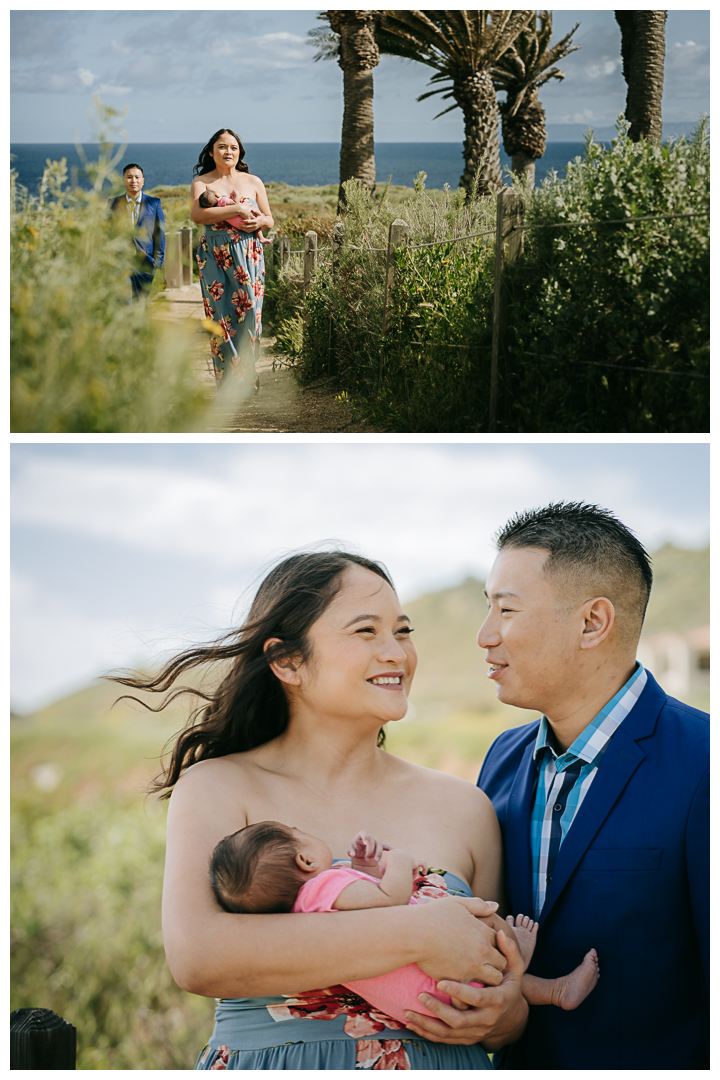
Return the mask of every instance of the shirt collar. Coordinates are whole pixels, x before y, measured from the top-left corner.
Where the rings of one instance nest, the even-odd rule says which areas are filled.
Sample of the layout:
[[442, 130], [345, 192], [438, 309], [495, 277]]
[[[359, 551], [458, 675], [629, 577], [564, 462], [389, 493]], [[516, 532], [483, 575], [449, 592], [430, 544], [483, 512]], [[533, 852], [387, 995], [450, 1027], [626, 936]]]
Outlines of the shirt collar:
[[138, 195], [136, 199], [131, 198], [128, 192], [126, 190], [126, 198], [127, 202], [132, 204], [139, 205], [142, 198], [142, 189]]
[[555, 759], [556, 768], [560, 771], [575, 760], [580, 759], [586, 763], [592, 763], [604, 753], [609, 740], [635, 704], [646, 684], [647, 674], [642, 665], [638, 662], [635, 671], [623, 686], [578, 736], [567, 750], [558, 755], [552, 744], [551, 728], [545, 715], [541, 720], [533, 753], [534, 760], [539, 764], [547, 749]]

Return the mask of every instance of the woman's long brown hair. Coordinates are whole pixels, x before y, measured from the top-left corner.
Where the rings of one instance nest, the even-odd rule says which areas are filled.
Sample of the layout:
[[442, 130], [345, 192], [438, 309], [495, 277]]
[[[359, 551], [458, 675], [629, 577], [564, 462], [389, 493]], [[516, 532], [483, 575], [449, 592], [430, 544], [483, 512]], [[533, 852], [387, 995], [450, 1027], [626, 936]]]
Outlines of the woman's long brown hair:
[[[164, 792], [161, 797], [170, 798], [172, 788], [187, 767], [202, 760], [248, 750], [267, 742], [284, 732], [289, 720], [288, 702], [282, 685], [270, 668], [271, 663], [290, 656], [303, 664], [310, 656], [308, 632], [341, 589], [343, 572], [354, 565], [369, 569], [395, 588], [383, 565], [345, 551], [294, 554], [275, 567], [261, 583], [245, 624], [205, 646], [193, 647], [173, 657], [153, 676], [128, 673], [104, 676], [127, 687], [169, 695], [155, 708], [139, 702], [156, 713], [184, 694], [199, 696], [205, 703], [194, 710], [171, 748], [172, 738], [163, 752], [170, 758], [148, 788], [150, 793]], [[215, 691], [209, 693], [188, 687], [171, 690], [178, 678], [198, 666], [227, 661], [233, 662]], [[266, 651], [265, 643], [273, 637], [280, 640]], [[380, 747], [385, 742], [382, 728], [377, 739]]]

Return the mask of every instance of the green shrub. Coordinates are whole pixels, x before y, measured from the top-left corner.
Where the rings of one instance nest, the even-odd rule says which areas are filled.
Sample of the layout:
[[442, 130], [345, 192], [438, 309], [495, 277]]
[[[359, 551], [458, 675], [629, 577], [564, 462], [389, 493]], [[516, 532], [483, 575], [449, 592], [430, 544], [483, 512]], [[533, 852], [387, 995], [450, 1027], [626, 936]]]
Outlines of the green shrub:
[[[702, 122], [690, 140], [682, 138], [663, 145], [628, 140], [623, 123], [609, 150], [588, 139], [584, 156], [568, 166], [567, 179], [547, 182], [527, 205], [527, 254], [509, 280], [512, 299], [509, 314], [511, 348], [503, 368], [500, 414], [504, 430], [537, 431], [709, 431], [707, 379], [694, 376], [709, 376], [709, 238], [707, 217], [638, 221], [626, 226], [598, 225], [563, 228], [538, 227], [587, 220], [598, 222], [633, 217], [698, 213], [709, 209], [709, 147], [706, 122]], [[666, 375], [631, 370], [637, 367], [677, 373]]]
[[78, 1039], [78, 1069], [190, 1069], [212, 1030], [213, 1001], [183, 993], [172, 981], [162, 946], [160, 911], [164, 849], [165, 807], [106, 794], [93, 805], [76, 804], [47, 815], [25, 802], [12, 817], [11, 1008], [40, 1007], [51, 1009], [76, 1027]]
[[[208, 402], [192, 360], [193, 332], [184, 322], [159, 319], [161, 303], [130, 302], [129, 273], [136, 268], [134, 248], [127, 223], [122, 216], [109, 214], [102, 183], [115, 177], [107, 143], [102, 143], [98, 165], [87, 165], [95, 184], [91, 191], [65, 189], [67, 172], [65, 160], [47, 164], [38, 198], [30, 197], [11, 175], [11, 430], [15, 432], [140, 432], [193, 430]], [[112, 110], [103, 110], [100, 118], [112, 117]]]
[[[709, 205], [709, 148], [704, 120], [691, 139], [677, 139], [663, 146], [629, 141], [623, 121], [610, 148], [587, 141], [585, 155], [569, 165], [566, 179], [549, 178], [537, 192], [518, 186], [526, 204], [526, 254], [505, 278], [508, 332], [500, 360], [498, 431], [708, 431], [709, 317], [709, 246], [707, 217], [635, 222], [625, 227], [601, 224], [619, 218], [706, 212]], [[494, 287], [495, 199], [464, 200], [464, 192], [443, 191], [439, 198], [425, 191], [422, 173], [409, 200], [389, 206], [386, 188], [376, 202], [358, 182], [346, 186], [345, 245], [335, 274], [323, 259], [309, 294], [302, 301], [292, 274], [278, 276], [275, 302], [288, 331], [295, 311], [307, 315], [308, 323], [300, 352], [295, 334], [292, 356], [301, 380], [332, 374], [374, 425], [398, 432], [478, 432], [487, 430]], [[385, 260], [389, 223], [401, 217], [410, 225], [410, 249], [398, 252], [387, 330], [383, 335]], [[484, 232], [476, 241], [417, 246]]]

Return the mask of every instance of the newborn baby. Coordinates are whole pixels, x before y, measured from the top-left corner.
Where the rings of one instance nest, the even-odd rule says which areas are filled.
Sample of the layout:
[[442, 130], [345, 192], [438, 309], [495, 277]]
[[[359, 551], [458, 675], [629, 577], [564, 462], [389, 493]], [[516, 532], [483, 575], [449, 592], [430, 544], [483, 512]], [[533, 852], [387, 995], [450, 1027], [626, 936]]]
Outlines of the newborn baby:
[[[212, 188], [207, 188], [199, 197], [199, 205], [204, 208], [211, 208], [217, 206], [221, 207], [234, 203], [232, 202], [242, 203], [251, 201], [241, 196], [234, 199], [223, 196], [219, 196]], [[256, 213], [251, 207], [246, 218], [238, 215], [228, 219], [228, 224], [232, 225], [237, 228], [240, 228], [253, 218], [251, 217]], [[263, 245], [271, 244], [272, 241], [264, 237], [262, 230], [257, 230], [256, 237]]]
[[[427, 863], [418, 862], [403, 850], [385, 845], [365, 831], [357, 834], [348, 848], [352, 866], [334, 865], [331, 851], [324, 840], [272, 820], [251, 825], [221, 840], [214, 850], [210, 865], [210, 882], [221, 908], [232, 913], [318, 912], [425, 903], [436, 898], [454, 899], [446, 891], [434, 890], [435, 896], [417, 895], [416, 883], [428, 873]], [[414, 963], [379, 977], [343, 984], [391, 1017], [403, 1022], [405, 1009], [433, 1015], [418, 1002], [418, 993], [429, 993], [448, 1003], [450, 998], [437, 990], [437, 984]], [[589, 951], [579, 966], [568, 975], [548, 980], [526, 974], [523, 978], [523, 994], [530, 1004], [554, 1004], [568, 1010], [577, 1007], [593, 989], [600, 974], [595, 949]], [[526, 969], [530, 961], [537, 936], [537, 923], [519, 914], [516, 919], [509, 917], [503, 925], [516, 939]]]

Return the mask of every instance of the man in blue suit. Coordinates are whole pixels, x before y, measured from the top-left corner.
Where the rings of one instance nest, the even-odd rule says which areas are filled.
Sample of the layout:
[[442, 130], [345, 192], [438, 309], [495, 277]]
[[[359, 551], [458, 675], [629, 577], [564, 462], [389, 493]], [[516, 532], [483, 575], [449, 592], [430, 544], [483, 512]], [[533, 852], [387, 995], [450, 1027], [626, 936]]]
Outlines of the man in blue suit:
[[[670, 698], [634, 658], [652, 580], [649, 558], [637, 538], [605, 509], [570, 502], [520, 514], [498, 534], [498, 556], [487, 580], [489, 613], [478, 635], [500, 701], [544, 713], [541, 720], [505, 731], [490, 747], [477, 782], [494, 803], [502, 831], [506, 856], [506, 888], [509, 911], [532, 915], [541, 925], [529, 972], [550, 979], [573, 969], [592, 946], [598, 951], [601, 976], [597, 987], [575, 1011], [533, 1006], [522, 1038], [495, 1054], [495, 1066], [507, 1069], [708, 1069], [709, 829], [709, 716]], [[462, 997], [470, 1006], [480, 1003], [467, 991]]]
[[144, 293], [149, 292], [152, 283], [155, 269], [161, 269], [164, 259], [165, 241], [164, 228], [165, 224], [160, 199], [143, 194], [144, 174], [141, 166], [135, 163], [126, 164], [123, 170], [123, 182], [127, 193], [110, 200], [113, 211], [126, 214], [133, 229], [133, 239], [138, 253], [139, 267], [130, 277], [133, 298], [137, 299]]

